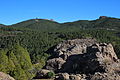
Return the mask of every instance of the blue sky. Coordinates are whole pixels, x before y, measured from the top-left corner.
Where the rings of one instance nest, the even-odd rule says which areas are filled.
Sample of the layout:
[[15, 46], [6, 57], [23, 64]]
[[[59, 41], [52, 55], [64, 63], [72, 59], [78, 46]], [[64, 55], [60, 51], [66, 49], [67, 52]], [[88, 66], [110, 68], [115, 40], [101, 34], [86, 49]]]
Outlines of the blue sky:
[[119, 18], [120, 16], [120, 0], [0, 0], [0, 23], [8, 25], [13, 24], [26, 20], [36, 18], [36, 17], [46, 19], [53, 19], [58, 22], [69, 22], [79, 20], [92, 20], [98, 18], [100, 16], [108, 16], [115, 17]]

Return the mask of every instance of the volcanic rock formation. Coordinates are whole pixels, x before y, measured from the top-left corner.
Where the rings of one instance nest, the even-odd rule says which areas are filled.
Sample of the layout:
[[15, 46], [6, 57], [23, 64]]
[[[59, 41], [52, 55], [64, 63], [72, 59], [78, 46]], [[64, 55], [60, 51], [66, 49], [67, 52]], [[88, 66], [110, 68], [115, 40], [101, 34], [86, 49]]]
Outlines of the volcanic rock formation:
[[47, 61], [46, 64], [45, 69], [54, 71], [56, 73], [56, 77], [55, 75], [56, 80], [90, 80], [119, 80], [120, 78], [120, 62], [115, 53], [113, 48], [112, 44], [108, 43], [96, 43], [98, 42], [94, 39], [73, 39], [75, 40], [70, 40], [64, 41], [57, 45], [54, 50], [53, 54], [54, 56]]

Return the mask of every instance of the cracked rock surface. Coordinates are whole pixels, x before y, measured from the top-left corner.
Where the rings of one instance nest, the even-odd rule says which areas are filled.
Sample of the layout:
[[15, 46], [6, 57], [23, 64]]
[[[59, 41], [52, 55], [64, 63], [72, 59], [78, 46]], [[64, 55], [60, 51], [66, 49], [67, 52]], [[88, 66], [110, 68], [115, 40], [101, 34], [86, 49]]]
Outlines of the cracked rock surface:
[[75, 40], [70, 40], [64, 41], [59, 44], [54, 48], [53, 53], [53, 57], [49, 59], [46, 63], [45, 69], [54, 71], [57, 74], [55, 78], [57, 79], [55, 80], [119, 80], [120, 78], [120, 62], [115, 52], [114, 53], [114, 49], [112, 45], [113, 44], [107, 43], [96, 43], [98, 42], [94, 39], [73, 39]]

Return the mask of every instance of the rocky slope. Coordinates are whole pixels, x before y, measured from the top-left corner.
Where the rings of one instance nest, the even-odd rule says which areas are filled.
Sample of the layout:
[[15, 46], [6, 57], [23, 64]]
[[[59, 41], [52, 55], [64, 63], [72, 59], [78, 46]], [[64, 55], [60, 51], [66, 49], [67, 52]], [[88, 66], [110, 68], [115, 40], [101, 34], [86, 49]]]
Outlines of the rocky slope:
[[[112, 44], [108, 43], [96, 43], [98, 42], [94, 39], [76, 39], [72, 40], [64, 41], [59, 44], [55, 47], [54, 52], [52, 58], [49, 59], [46, 63], [45, 69], [40, 70], [35, 77], [40, 78], [46, 75], [48, 71], [49, 72], [54, 72], [56, 73], [55, 78], [57, 80], [119, 80], [120, 78], [120, 62], [115, 53], [113, 48]], [[38, 74], [39, 73], [41, 74]]]

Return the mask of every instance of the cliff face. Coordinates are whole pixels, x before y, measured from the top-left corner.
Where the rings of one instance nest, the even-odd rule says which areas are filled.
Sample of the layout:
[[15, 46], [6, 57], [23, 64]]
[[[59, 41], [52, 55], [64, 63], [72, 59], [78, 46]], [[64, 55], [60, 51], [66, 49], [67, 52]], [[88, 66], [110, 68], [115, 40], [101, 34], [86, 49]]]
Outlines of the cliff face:
[[83, 80], [81, 79], [90, 80], [119, 80], [120, 78], [120, 62], [115, 53], [113, 48], [112, 44], [102, 43], [97, 43], [95, 39], [74, 39], [76, 40], [72, 40], [64, 41], [59, 44], [58, 44], [54, 50], [54, 56], [53, 58], [48, 60], [46, 64], [45, 69], [53, 71], [57, 74], [55, 78], [58, 80], [63, 80], [61, 79], [68, 80]]

